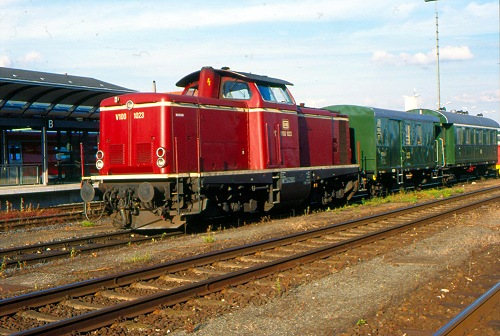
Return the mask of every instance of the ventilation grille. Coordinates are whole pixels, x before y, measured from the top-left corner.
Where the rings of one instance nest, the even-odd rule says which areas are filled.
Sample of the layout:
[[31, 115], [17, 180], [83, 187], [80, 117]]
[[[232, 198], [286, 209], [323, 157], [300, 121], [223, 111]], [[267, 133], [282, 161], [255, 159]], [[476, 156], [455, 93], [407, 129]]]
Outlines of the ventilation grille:
[[137, 163], [143, 163], [148, 164], [152, 163], [152, 144], [150, 143], [137, 143], [136, 146], [136, 159]]
[[125, 160], [124, 155], [125, 157], [124, 145], [122, 144], [111, 144], [109, 150], [110, 148], [110, 154], [109, 152], [110, 157], [109, 160], [110, 164], [124, 164]]

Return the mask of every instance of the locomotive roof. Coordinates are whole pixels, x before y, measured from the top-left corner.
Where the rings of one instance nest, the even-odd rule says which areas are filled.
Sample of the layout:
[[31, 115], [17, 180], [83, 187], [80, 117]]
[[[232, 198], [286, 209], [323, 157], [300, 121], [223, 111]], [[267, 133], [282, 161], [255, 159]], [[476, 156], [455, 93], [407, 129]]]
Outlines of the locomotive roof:
[[434, 115], [440, 118], [442, 123], [452, 124], [467, 125], [484, 127], [499, 128], [500, 126], [496, 121], [488, 118], [469, 115], [465, 114], [449, 112], [432, 110], [426, 109], [417, 109], [411, 111], [414, 113], [424, 113], [430, 115]]
[[[262, 75], [258, 75], [250, 73], [233, 71], [228, 68], [224, 68], [220, 69], [212, 69], [221, 75], [226, 76], [238, 78], [245, 80], [258, 82], [261, 83], [265, 83], [283, 85], [294, 85], [287, 81], [283, 80]], [[201, 70], [198, 70], [184, 77], [177, 82], [176, 86], [180, 87], [184, 87], [191, 83], [199, 80]]]

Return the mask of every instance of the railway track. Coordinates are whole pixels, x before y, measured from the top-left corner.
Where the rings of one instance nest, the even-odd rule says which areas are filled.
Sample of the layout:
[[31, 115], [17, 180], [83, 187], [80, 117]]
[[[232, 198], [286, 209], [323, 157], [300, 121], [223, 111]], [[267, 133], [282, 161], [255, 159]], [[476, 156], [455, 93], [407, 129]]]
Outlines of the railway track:
[[135, 233], [131, 230], [122, 231], [62, 240], [3, 249], [0, 249], [0, 258], [3, 269], [10, 268], [22, 267], [38, 263], [42, 263], [63, 258], [72, 258], [79, 254], [89, 253], [100, 250], [119, 247], [128, 245], [132, 243], [137, 244], [162, 239], [168, 236], [179, 234], [179, 232], [172, 232], [146, 236]]
[[[27, 227], [35, 227], [54, 223], [54, 221], [71, 220], [82, 219], [83, 213], [83, 203], [76, 204], [67, 204], [48, 208], [44, 208], [48, 214], [37, 215], [33, 214], [40, 212], [26, 211], [27, 215], [23, 214], [23, 212], [17, 212], [20, 216], [4, 219], [0, 219], [0, 231], [3, 231], [19, 229]], [[101, 202], [96, 202], [89, 205], [90, 207], [89, 212], [93, 213], [100, 212]]]
[[[380, 241], [389, 237], [483, 205], [489, 202], [497, 202], [500, 197], [500, 188], [496, 187], [402, 209], [353, 221], [335, 224], [322, 228], [178, 260], [150, 267], [24, 295], [0, 301], [1, 310], [0, 325], [5, 332], [17, 332], [21, 335], [50, 335], [74, 332], [86, 332], [111, 325], [117, 320], [129, 319], [144, 314], [141, 319], [148, 321], [148, 314], [153, 314], [155, 321], [163, 319], [160, 323], [166, 328], [181, 316], [192, 315], [196, 305], [215, 307], [230, 303], [235, 295], [254, 295], [248, 292], [249, 285], [256, 293], [280, 291], [280, 274], [291, 271], [295, 276], [336, 263], [335, 256], [342, 252], [361, 247], [366, 250], [371, 243]], [[127, 322], [117, 325], [123, 328], [134, 328], [132, 320]]]
[[497, 316], [499, 315], [500, 303], [500, 282], [499, 282], [476, 300], [459, 314], [435, 333], [434, 336], [444, 336], [467, 335], [483, 320], [492, 313], [496, 311]]

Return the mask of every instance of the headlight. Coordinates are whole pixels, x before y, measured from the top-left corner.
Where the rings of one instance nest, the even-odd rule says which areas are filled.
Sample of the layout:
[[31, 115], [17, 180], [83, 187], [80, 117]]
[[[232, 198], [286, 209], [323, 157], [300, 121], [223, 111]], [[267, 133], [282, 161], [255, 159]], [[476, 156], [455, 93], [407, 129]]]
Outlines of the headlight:
[[166, 160], [165, 159], [160, 157], [160, 158], [157, 159], [157, 166], [161, 168], [165, 166], [166, 162]]
[[98, 150], [96, 154], [96, 158], [99, 160], [102, 160], [104, 156], [104, 152], [102, 150]]
[[97, 160], [96, 163], [97, 170], [98, 168], [99, 170], [103, 168], [104, 166], [104, 162], [101, 160]]
[[165, 156], [166, 152], [166, 151], [163, 147], [159, 147], [156, 151], [157, 158], [158, 157], [163, 158]]

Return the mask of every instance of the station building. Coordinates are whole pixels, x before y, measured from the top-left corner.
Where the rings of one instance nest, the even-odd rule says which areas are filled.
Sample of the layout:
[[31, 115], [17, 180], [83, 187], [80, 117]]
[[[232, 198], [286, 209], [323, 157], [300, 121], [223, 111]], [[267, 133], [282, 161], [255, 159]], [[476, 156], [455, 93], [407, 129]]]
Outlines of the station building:
[[79, 184], [82, 176], [95, 173], [95, 155], [97, 148], [99, 125], [99, 104], [103, 99], [116, 95], [133, 92], [132, 90], [92, 78], [43, 72], [0, 67], [0, 202], [14, 195], [29, 198], [37, 192], [79, 190]]

